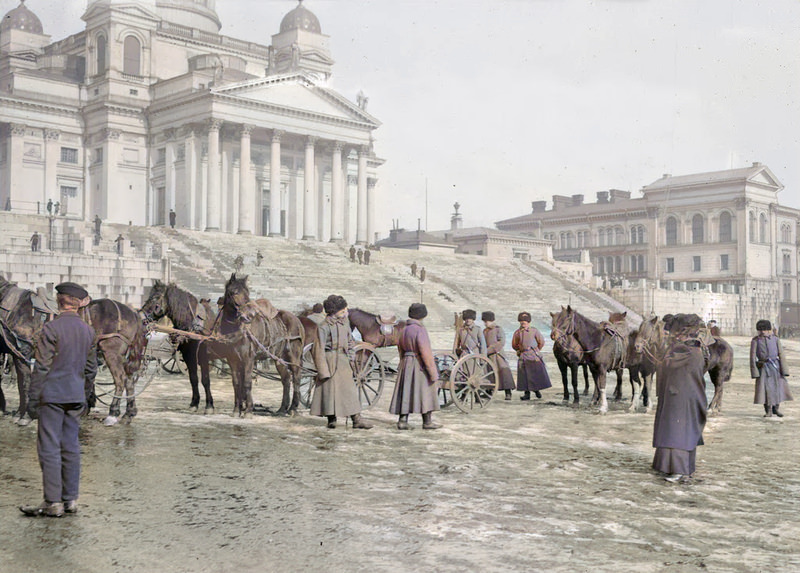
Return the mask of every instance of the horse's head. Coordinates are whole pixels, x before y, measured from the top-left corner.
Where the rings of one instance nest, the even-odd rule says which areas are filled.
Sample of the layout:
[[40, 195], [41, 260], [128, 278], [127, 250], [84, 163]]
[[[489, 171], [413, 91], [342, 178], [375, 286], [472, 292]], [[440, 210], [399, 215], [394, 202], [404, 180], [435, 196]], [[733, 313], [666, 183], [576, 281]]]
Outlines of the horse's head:
[[608, 322], [612, 323], [612, 324], [621, 322], [625, 322], [627, 314], [627, 311], [623, 312], [609, 312]]
[[634, 350], [638, 353], [642, 353], [647, 345], [660, 346], [663, 339], [663, 324], [657, 315], [651, 318], [643, 320], [636, 334], [634, 345]]
[[575, 313], [569, 304], [566, 308], [562, 306], [560, 311], [556, 313], [550, 313], [551, 317], [551, 339], [555, 341], [561, 340], [574, 334], [575, 330], [574, 317]]
[[234, 272], [226, 283], [222, 306], [237, 311], [250, 301], [249, 289], [247, 285], [247, 275], [240, 278]]
[[150, 322], [158, 320], [165, 316], [168, 312], [167, 285], [156, 279], [152, 286], [149, 297], [145, 302], [140, 311], [144, 316], [146, 321]]

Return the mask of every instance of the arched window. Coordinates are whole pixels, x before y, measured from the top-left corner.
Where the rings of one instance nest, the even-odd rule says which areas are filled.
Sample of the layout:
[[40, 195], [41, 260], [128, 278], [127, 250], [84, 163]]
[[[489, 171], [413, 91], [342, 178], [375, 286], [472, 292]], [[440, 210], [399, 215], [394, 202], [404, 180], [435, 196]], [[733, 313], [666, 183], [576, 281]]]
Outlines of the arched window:
[[603, 257], [599, 257], [597, 260], [597, 274], [599, 275], [603, 275], [605, 274], [605, 270], [604, 259]]
[[606, 262], [606, 270], [607, 274], [612, 274], [615, 272], [614, 263], [614, 258], [612, 257], [607, 257]]
[[671, 216], [667, 218], [665, 227], [666, 233], [666, 245], [677, 245], [677, 240], [678, 230], [677, 232], [678, 223], [676, 218]]
[[637, 265], [637, 259], [636, 255], [631, 255], [630, 258], [630, 271], [635, 274], [638, 270]]
[[633, 226], [635, 227], [631, 227], [630, 232], [630, 243], [632, 244], [636, 244], [637, 242], [637, 227]]
[[755, 212], [751, 211], [748, 218], [749, 228], [749, 242], [756, 242], [757, 230], [757, 222]]
[[697, 214], [692, 217], [692, 244], [704, 243], [704, 220], [702, 215]]
[[606, 243], [605, 238], [605, 232], [603, 229], [599, 229], [601, 230], [598, 230], [598, 246], [605, 246]]
[[100, 35], [97, 37], [96, 56], [96, 64], [97, 74], [100, 75], [105, 73], [107, 69], [107, 41], [104, 35]]
[[618, 226], [615, 230], [616, 237], [615, 238], [615, 244], [620, 245], [621, 245], [625, 243], [625, 232], [623, 228]]
[[732, 241], [732, 221], [730, 213], [726, 211], [721, 213], [719, 220], [719, 242], [728, 242]]
[[762, 213], [759, 218], [759, 242], [766, 244], [768, 241], [768, 220], [766, 214]]
[[137, 76], [141, 75], [140, 61], [141, 59], [141, 42], [134, 36], [130, 35], [125, 38], [123, 50], [124, 57], [123, 64], [123, 73]]
[[642, 273], [646, 271], [644, 255], [639, 255], [637, 256], [638, 260], [638, 270], [641, 274]]
[[615, 259], [615, 270], [618, 274], [622, 272], [622, 257], [618, 255]]
[[608, 228], [606, 232], [606, 239], [607, 245], [611, 246], [615, 244], [614, 239], [614, 229], [612, 228]]
[[783, 243], [791, 243], [792, 241], [791, 232], [791, 228], [789, 224], [784, 223], [781, 228], [781, 239]]

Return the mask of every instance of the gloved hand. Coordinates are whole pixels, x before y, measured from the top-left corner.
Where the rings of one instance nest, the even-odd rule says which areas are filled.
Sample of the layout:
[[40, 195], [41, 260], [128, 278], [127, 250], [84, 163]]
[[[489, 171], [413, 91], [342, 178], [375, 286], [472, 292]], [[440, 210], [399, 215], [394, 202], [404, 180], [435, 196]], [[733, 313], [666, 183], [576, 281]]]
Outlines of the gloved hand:
[[28, 416], [32, 419], [38, 419], [38, 410], [39, 406], [38, 402], [29, 399], [26, 412]]
[[94, 391], [93, 391], [87, 396], [86, 400], [87, 404], [87, 410], [91, 410], [91, 409], [95, 408], [97, 401], [97, 397]]

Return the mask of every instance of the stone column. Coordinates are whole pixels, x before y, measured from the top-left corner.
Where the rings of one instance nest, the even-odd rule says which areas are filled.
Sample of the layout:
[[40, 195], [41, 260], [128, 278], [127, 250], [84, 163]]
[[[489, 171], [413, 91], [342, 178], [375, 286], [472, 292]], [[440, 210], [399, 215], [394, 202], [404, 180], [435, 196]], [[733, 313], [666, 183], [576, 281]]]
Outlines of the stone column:
[[281, 138], [284, 132], [280, 130], [274, 130], [271, 145], [270, 174], [270, 188], [269, 227], [269, 236], [280, 236], [281, 214]]
[[[54, 203], [60, 201], [60, 190], [58, 186], [57, 172], [58, 164], [60, 160], [60, 147], [59, 143], [60, 135], [60, 130], [44, 129], [44, 141], [45, 147], [44, 151], [45, 167], [45, 181], [43, 202], [46, 203], [48, 199], [52, 199]], [[19, 166], [12, 166], [13, 169]]]
[[315, 150], [314, 148], [317, 138], [310, 135], [306, 140], [305, 153], [304, 177], [303, 214], [303, 229], [302, 240], [312, 240], [317, 238], [315, 228], [317, 203], [316, 198], [315, 173]]
[[208, 135], [208, 162], [207, 166], [208, 178], [207, 205], [207, 217], [205, 230], [219, 230], [221, 217], [220, 160], [220, 132], [223, 122], [213, 118], [207, 121]]
[[357, 188], [357, 215], [356, 242], [363, 245], [367, 243], [367, 165], [368, 149], [362, 146], [358, 153], [358, 170], [357, 175], [358, 179]]
[[166, 191], [167, 195], [166, 200], [166, 205], [167, 213], [164, 213], [164, 220], [169, 225], [169, 218], [168, 213], [169, 209], [175, 209], [176, 205], [176, 192], [177, 194], [176, 183], [177, 179], [175, 163], [177, 158], [176, 144], [175, 139], [176, 133], [176, 129], [168, 129], [164, 131], [167, 140], [165, 151], [165, 175]]
[[367, 244], [371, 244], [375, 242], [375, 218], [377, 195], [376, 187], [377, 185], [377, 178], [368, 178], [367, 185], [367, 221], [366, 225], [367, 231]]
[[337, 141], [333, 143], [332, 158], [331, 187], [331, 242], [342, 242], [344, 239], [344, 203], [343, 182], [342, 159], [342, 152], [343, 146], [342, 142]]
[[241, 234], [253, 234], [255, 230], [254, 223], [255, 219], [254, 215], [255, 203], [254, 187], [251, 178], [251, 134], [254, 128], [252, 125], [243, 125], [240, 132], [239, 189], [239, 228], [238, 232]]
[[[10, 198], [12, 209], [35, 208], [35, 206], [20, 205], [20, 201], [25, 199], [23, 183], [21, 173], [24, 151], [24, 137], [27, 126], [20, 124], [9, 124], [8, 129], [8, 144], [6, 162], [6, 188]], [[40, 206], [40, 213], [46, 213], [45, 207], [46, 203], [46, 198]], [[38, 200], [41, 201], [44, 196], [40, 196]]]
[[198, 182], [197, 171], [198, 164], [196, 138], [193, 128], [188, 127], [185, 137], [185, 150], [184, 177], [188, 198], [188, 218], [186, 222], [190, 229], [196, 229], [200, 228], [199, 222], [198, 205], [201, 201], [199, 196], [200, 192], [200, 186]]

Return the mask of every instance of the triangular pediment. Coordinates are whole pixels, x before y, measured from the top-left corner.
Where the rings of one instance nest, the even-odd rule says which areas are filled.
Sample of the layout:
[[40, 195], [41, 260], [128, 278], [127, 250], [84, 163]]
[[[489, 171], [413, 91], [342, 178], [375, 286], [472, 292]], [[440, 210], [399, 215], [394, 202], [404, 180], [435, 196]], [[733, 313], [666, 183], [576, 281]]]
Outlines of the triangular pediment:
[[377, 120], [342, 96], [332, 90], [315, 85], [313, 81], [301, 74], [294, 74], [289, 77], [271, 77], [252, 80], [234, 85], [227, 85], [214, 89], [213, 92], [233, 98], [296, 110], [337, 119], [378, 124]]
[[141, 5], [132, 2], [130, 3], [116, 3], [112, 4], [94, 3], [89, 6], [81, 18], [87, 22], [93, 17], [99, 13], [105, 12], [111, 10], [123, 12], [135, 16], [157, 21], [161, 20], [161, 16]]
[[755, 183], [761, 185], [772, 187], [783, 187], [772, 175], [766, 168], [764, 168], [756, 173], [752, 176], [748, 178], [748, 182]]

